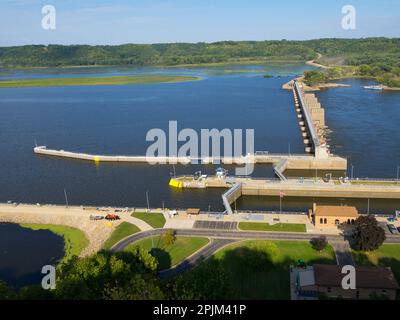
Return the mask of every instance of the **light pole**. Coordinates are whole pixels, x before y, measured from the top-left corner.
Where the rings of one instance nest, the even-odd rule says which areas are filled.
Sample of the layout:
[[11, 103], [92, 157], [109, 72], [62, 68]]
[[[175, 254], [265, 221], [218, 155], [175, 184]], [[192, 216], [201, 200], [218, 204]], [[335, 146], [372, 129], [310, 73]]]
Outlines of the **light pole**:
[[351, 179], [352, 181], [354, 177], [353, 172], [354, 174], [354, 166], [355, 165], [351, 164]]
[[149, 192], [150, 191], [146, 190], [146, 195], [147, 207], [148, 213], [150, 211], [149, 204]]
[[369, 216], [370, 206], [370, 200], [368, 197], [367, 208], [367, 213]]
[[288, 153], [290, 157], [291, 154], [291, 147], [289, 142], [288, 147]]
[[64, 189], [64, 193], [66, 204], [67, 209], [69, 207], [67, 195], [65, 187]]
[[163, 213], [165, 213], [165, 204], [163, 200], [162, 203]]
[[399, 180], [400, 166], [397, 166], [397, 172], [396, 179], [398, 183]]

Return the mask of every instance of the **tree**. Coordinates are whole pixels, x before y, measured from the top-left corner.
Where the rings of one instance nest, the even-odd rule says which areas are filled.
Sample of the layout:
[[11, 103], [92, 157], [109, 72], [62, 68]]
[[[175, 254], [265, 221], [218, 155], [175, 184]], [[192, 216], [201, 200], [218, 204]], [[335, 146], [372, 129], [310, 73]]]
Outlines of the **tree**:
[[367, 76], [371, 76], [373, 72], [372, 73], [372, 69], [371, 66], [367, 65], [364, 64], [359, 67], [359, 71], [360, 75]]
[[328, 244], [327, 240], [325, 236], [319, 236], [321, 237], [317, 237], [310, 240], [310, 243], [314, 250], [321, 251], [326, 248], [326, 247]]
[[175, 242], [176, 238], [175, 231], [173, 230], [168, 230], [163, 234], [162, 238], [162, 242], [164, 246], [165, 247], [171, 245]]
[[311, 86], [319, 84], [324, 83], [327, 81], [327, 77], [325, 74], [325, 73], [318, 71], [308, 71], [304, 72], [304, 81], [307, 85]]
[[169, 281], [167, 285], [168, 298], [174, 300], [210, 300], [233, 299], [236, 295], [232, 285], [232, 280], [221, 263], [212, 258], [211, 259], [201, 264], [189, 272], [184, 273]]
[[356, 250], [367, 251], [371, 251], [375, 250], [380, 247], [386, 238], [384, 230], [379, 226], [377, 221], [375, 217], [371, 215], [366, 216], [361, 216], [355, 220], [353, 234], [353, 245]]
[[157, 263], [155, 258], [150, 255], [147, 251], [135, 246], [127, 251], [113, 254], [107, 251], [102, 251], [89, 257], [82, 258], [62, 266], [57, 279], [56, 288], [53, 293], [57, 299], [144, 299], [162, 299], [163, 295], [159, 287], [158, 280], [156, 276]]
[[0, 280], [0, 300], [6, 300], [15, 299], [16, 297], [16, 293], [4, 282]]

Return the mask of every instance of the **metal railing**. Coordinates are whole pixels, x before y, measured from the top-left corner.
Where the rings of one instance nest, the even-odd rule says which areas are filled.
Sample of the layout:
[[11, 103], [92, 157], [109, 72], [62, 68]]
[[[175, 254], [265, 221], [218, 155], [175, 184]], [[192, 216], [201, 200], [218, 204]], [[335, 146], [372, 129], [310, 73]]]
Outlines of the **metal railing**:
[[314, 148], [320, 146], [320, 142], [315, 130], [311, 117], [309, 113], [301, 91], [299, 85], [297, 81], [294, 81], [295, 87], [302, 109], [304, 115], [307, 123], [310, 134], [314, 144]]

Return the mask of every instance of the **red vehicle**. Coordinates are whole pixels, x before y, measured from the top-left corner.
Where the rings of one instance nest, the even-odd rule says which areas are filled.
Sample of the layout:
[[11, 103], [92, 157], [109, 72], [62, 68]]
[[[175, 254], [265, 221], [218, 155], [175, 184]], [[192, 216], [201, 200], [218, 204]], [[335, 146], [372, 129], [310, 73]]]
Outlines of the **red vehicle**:
[[107, 214], [105, 218], [107, 220], [119, 220], [120, 218], [118, 215], [114, 214]]

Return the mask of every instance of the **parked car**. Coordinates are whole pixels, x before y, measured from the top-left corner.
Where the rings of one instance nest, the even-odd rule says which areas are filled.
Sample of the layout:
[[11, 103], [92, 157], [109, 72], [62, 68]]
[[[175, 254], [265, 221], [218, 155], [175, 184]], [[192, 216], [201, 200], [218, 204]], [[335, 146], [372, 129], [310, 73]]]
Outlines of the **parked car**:
[[392, 224], [388, 224], [389, 231], [393, 234], [398, 234], [399, 232], [396, 227]]
[[388, 222], [395, 222], [396, 220], [394, 217], [390, 217], [386, 220], [388, 220]]
[[90, 215], [90, 220], [100, 220], [104, 219], [104, 216], [96, 215]]
[[121, 218], [117, 215], [113, 214], [107, 214], [105, 218], [107, 220], [118, 220]]

